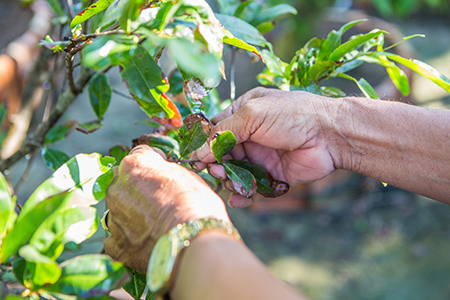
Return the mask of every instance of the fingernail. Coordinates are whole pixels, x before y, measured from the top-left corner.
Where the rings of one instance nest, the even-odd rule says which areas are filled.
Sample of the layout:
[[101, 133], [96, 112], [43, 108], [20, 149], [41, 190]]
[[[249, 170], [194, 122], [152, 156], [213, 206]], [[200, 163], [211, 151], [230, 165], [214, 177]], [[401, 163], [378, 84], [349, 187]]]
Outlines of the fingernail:
[[198, 158], [201, 160], [207, 156], [209, 154], [210, 150], [209, 144], [207, 142], [201, 146], [196, 152]]

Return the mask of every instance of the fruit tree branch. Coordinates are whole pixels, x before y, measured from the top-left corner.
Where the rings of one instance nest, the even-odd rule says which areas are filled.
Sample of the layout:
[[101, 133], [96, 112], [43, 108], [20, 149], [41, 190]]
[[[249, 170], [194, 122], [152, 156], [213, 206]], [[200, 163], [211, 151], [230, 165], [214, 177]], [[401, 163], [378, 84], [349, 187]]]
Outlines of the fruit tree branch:
[[47, 133], [56, 123], [88, 82], [92, 76], [92, 73], [88, 70], [82, 67], [80, 74], [75, 81], [74, 84], [80, 88], [73, 91], [69, 88], [60, 95], [55, 106], [51, 112], [47, 121], [41, 123], [31, 135], [28, 141], [23, 144], [18, 151], [8, 158], [0, 161], [0, 171], [4, 171], [14, 164], [26, 155], [32, 152], [43, 144]]

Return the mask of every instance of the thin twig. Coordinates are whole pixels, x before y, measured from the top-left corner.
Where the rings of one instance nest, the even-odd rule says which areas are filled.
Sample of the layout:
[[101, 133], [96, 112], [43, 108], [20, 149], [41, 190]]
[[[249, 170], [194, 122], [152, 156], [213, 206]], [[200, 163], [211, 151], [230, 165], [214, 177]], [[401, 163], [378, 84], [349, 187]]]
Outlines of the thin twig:
[[165, 48], [166, 47], [162, 47], [155, 57], [154, 59], [157, 64], [159, 60], [162, 55], [163, 51]]
[[112, 35], [119, 34], [123, 34], [126, 32], [122, 30], [109, 30], [111, 31], [107, 31], [89, 34], [83, 35], [75, 39], [70, 39], [71, 44], [70, 42], [69, 49], [70, 49], [79, 44], [86, 41], [87, 40], [95, 38], [102, 36]]
[[73, 74], [73, 63], [74, 53], [73, 55], [70, 51], [69, 53], [67, 53], [65, 57], [66, 67], [66, 78], [67, 78], [70, 91], [74, 94], [78, 94], [79, 92], [77, 87], [74, 81]]
[[67, 11], [69, 19], [70, 20], [72, 20], [75, 14], [74, 12], [73, 5], [73, 1], [71, 0], [65, 0], [66, 8], [67, 6]]
[[124, 98], [131, 100], [135, 100], [134, 98], [119, 91], [113, 88], [112, 91], [114, 93], [123, 97]]
[[188, 164], [199, 162], [201, 161], [198, 159], [180, 159], [172, 157], [168, 157], [170, 158], [167, 158], [167, 161], [181, 163], [190, 163]]
[[16, 184], [13, 189], [15, 194], [17, 195], [18, 190], [19, 190], [24, 182], [28, 179], [28, 175], [30, 172], [32, 164], [33, 161], [36, 156], [37, 151], [35, 150], [31, 155], [27, 163], [27, 165], [20, 179]]

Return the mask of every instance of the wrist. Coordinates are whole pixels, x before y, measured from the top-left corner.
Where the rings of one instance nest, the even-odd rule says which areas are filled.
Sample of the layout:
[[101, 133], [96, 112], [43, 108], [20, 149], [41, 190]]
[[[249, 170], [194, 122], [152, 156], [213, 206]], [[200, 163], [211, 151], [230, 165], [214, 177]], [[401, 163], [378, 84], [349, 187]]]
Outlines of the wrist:
[[165, 234], [159, 238], [153, 249], [148, 265], [147, 278], [147, 283], [150, 292], [155, 293], [157, 299], [170, 291], [176, 272], [182, 252], [191, 245], [191, 242], [201, 234], [210, 231], [221, 231], [239, 241], [241, 238], [236, 229], [228, 222], [215, 219], [205, 218], [176, 225]]
[[[201, 233], [191, 241], [191, 245], [181, 252], [176, 268], [172, 287], [169, 293], [171, 299], [201, 299], [200, 295], [206, 296], [204, 299], [207, 299], [207, 293], [208, 288], [218, 275], [218, 274], [224, 267], [229, 259], [227, 255], [227, 249], [241, 245], [243, 245], [242, 240], [239, 241], [232, 236], [223, 231], [215, 230], [209, 230]], [[194, 289], [195, 285], [199, 289]]]
[[321, 101], [315, 101], [314, 105], [316, 113], [317, 122], [320, 127], [320, 131], [327, 146], [328, 153], [330, 154], [335, 169], [347, 169], [348, 167], [347, 161], [348, 141], [344, 134], [345, 122], [348, 115], [348, 104], [346, 98], [331, 98], [321, 97]]

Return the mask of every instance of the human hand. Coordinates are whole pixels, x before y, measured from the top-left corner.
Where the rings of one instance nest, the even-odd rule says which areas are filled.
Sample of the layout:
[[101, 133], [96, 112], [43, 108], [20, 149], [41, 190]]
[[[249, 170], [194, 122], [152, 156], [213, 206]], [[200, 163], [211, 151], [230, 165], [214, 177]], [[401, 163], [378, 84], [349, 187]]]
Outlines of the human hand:
[[172, 228], [178, 224], [202, 218], [210, 217], [230, 222], [223, 202], [198, 175], [175, 163], [168, 162], [158, 153], [148, 146], [140, 145], [135, 148], [122, 160], [116, 178], [107, 191], [106, 203], [110, 211], [107, 222], [111, 236], [105, 240], [104, 247], [107, 254], [143, 274], [147, 273], [147, 267], [151, 252], [157, 240]]
[[[203, 163], [198, 166], [203, 169], [207, 164], [215, 161], [210, 149], [212, 138], [218, 133], [228, 130], [233, 132], [237, 141], [237, 145], [231, 153], [232, 159], [247, 160], [262, 166], [277, 180], [284, 181], [293, 186], [321, 179], [335, 170], [335, 165], [329, 150], [329, 146], [325, 138], [325, 128], [330, 122], [330, 117], [327, 109], [331, 100], [325, 97], [301, 91], [286, 92], [279, 90], [260, 88], [256, 88], [244, 94], [225, 110], [211, 120], [215, 125], [207, 142], [195, 154]], [[222, 166], [215, 164], [208, 164], [210, 175], [222, 179], [224, 187], [231, 190], [230, 183]], [[234, 192], [230, 197], [229, 202], [231, 206], [241, 208], [249, 205], [256, 199], [255, 195], [249, 199]]]

